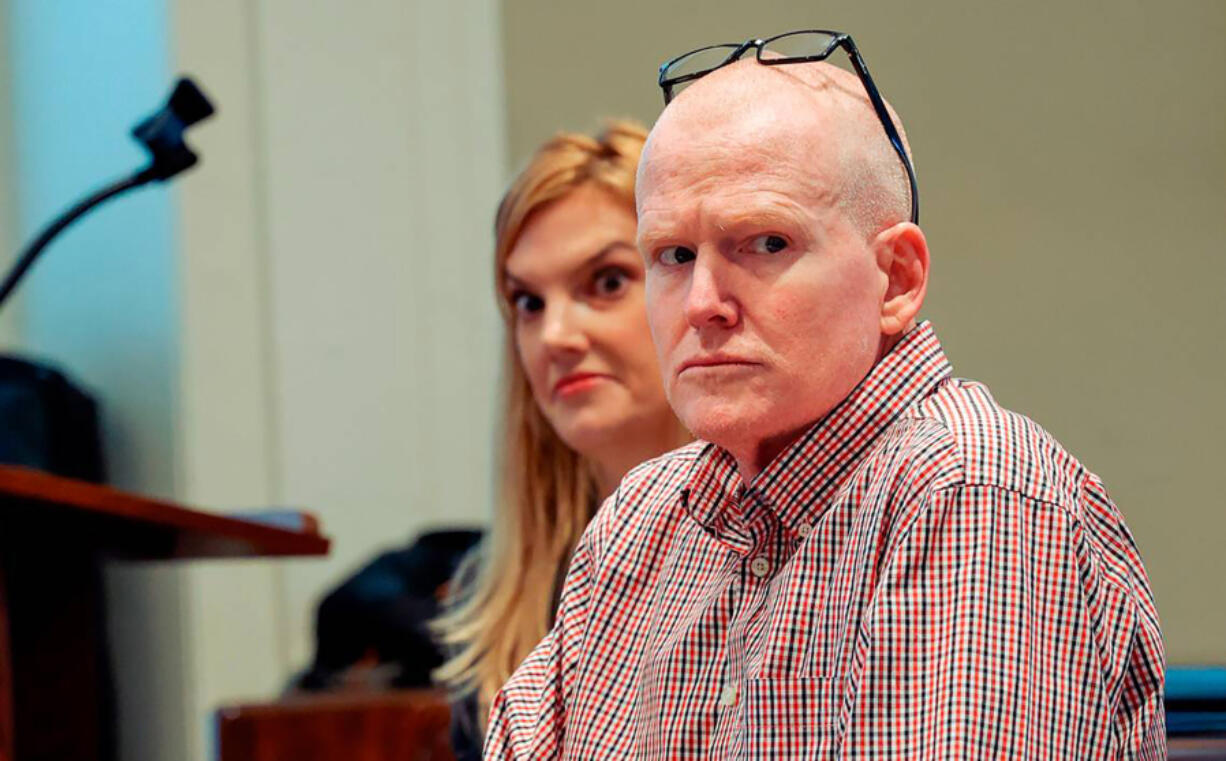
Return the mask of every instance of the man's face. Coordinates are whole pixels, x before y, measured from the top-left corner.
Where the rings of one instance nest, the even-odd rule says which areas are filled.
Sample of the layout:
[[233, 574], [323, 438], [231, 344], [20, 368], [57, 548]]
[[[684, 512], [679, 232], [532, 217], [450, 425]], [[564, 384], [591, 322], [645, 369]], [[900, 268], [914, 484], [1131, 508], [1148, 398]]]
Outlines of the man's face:
[[681, 116], [657, 127], [642, 166], [638, 186], [639, 248], [647, 263], [646, 288], [648, 317], [669, 402], [685, 426], [696, 435], [727, 448], [739, 461], [765, 465], [792, 439], [842, 400], [874, 365], [881, 345], [881, 307], [888, 283], [863, 236], [847, 220], [835, 201], [839, 186], [837, 147], [817, 140], [817, 124], [789, 127], [785, 117], [767, 106], [750, 116], [715, 118], [696, 129]]

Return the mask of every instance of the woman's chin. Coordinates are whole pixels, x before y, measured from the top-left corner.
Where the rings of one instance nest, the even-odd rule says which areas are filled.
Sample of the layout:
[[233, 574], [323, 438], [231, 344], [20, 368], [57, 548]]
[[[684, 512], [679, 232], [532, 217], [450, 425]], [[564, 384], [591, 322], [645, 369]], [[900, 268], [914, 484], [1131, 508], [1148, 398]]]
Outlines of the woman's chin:
[[[602, 400], [604, 404], [593, 404], [581, 409], [569, 410], [555, 410], [556, 414], [550, 421], [558, 435], [569, 447], [590, 459], [601, 459], [617, 451], [615, 459], [623, 459], [626, 454], [636, 454], [626, 449], [651, 448], [652, 438], [659, 438], [660, 452], [670, 447], [677, 425], [673, 412], [662, 399], [656, 404], [614, 398]], [[645, 451], [644, 456], [654, 455], [654, 451]]]
[[591, 457], [594, 453], [608, 448], [611, 443], [616, 441], [619, 431], [617, 426], [587, 423], [555, 428], [560, 438], [572, 449], [586, 457]]
[[627, 433], [634, 429], [634, 418], [625, 411], [589, 409], [577, 411], [561, 420], [554, 421], [554, 429], [562, 440], [570, 447], [585, 456], [590, 457], [596, 452], [607, 451], [611, 445], [615, 445], [626, 438]]

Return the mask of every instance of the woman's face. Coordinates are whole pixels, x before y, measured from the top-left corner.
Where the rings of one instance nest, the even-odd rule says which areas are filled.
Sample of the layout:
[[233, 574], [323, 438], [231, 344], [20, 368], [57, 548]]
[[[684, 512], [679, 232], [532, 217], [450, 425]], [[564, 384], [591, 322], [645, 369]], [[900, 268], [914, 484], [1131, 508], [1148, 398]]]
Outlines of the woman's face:
[[636, 221], [633, 211], [606, 191], [588, 183], [533, 213], [505, 262], [507, 296], [514, 313], [514, 335], [519, 356], [539, 408], [563, 441], [586, 457], [598, 457], [603, 448], [673, 430], [676, 424], [665, 397], [646, 318], [644, 298], [644, 266], [635, 245]]

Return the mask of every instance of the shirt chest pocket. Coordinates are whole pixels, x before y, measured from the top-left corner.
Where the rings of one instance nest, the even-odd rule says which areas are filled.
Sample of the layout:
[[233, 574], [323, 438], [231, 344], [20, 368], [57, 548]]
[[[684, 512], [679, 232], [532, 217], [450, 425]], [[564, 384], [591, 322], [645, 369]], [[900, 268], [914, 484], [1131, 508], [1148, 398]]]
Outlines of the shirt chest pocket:
[[764, 618], [762, 626], [748, 626], [746, 630], [746, 673], [762, 679], [827, 679], [846, 673], [847, 663], [858, 627], [865, 575], [857, 562], [844, 557], [841, 548], [805, 543], [784, 565], [770, 583], [761, 605], [754, 614]]
[[838, 713], [841, 705], [843, 680], [830, 678], [772, 678], [746, 680], [741, 704], [741, 735], [743, 742], [740, 759], [786, 759], [800, 761], [834, 758], [837, 744]]

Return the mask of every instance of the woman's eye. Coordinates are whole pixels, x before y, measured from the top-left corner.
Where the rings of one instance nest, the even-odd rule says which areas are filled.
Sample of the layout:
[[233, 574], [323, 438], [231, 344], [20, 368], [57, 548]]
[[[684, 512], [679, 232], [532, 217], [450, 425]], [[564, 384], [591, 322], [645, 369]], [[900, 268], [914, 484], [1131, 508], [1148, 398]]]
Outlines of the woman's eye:
[[610, 267], [596, 273], [594, 281], [594, 290], [597, 295], [603, 297], [611, 297], [620, 294], [625, 288], [628, 282], [627, 274], [619, 268]]
[[788, 240], [780, 235], [772, 234], [756, 236], [750, 243], [750, 248], [754, 253], [771, 254], [777, 253], [788, 247]]
[[523, 316], [530, 316], [541, 311], [544, 307], [544, 301], [539, 297], [530, 293], [521, 291], [512, 294], [510, 300], [517, 313]]
[[658, 259], [661, 263], [669, 266], [683, 264], [692, 261], [697, 257], [693, 250], [683, 246], [673, 246], [662, 249], [658, 255]]

